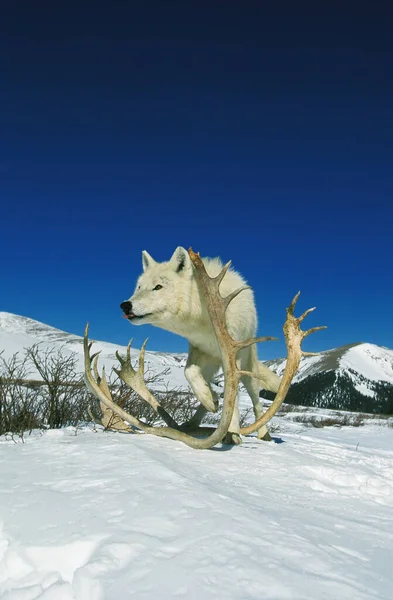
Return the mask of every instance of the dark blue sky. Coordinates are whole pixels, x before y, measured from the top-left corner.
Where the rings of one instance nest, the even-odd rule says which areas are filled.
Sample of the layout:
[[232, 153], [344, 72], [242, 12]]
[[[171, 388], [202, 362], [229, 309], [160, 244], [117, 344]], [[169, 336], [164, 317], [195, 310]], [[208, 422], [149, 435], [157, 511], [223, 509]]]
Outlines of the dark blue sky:
[[[311, 351], [363, 340], [393, 347], [392, 295], [393, 157], [393, 18], [389, 3], [306, 3], [211, 1], [2, 2], [0, 24], [0, 250], [1, 254], [0, 309], [24, 315], [80, 335], [89, 320], [93, 337], [123, 344], [134, 334], [136, 347], [149, 335], [149, 349], [186, 350], [185, 340], [149, 327], [133, 328], [121, 318], [119, 303], [130, 295], [141, 268], [141, 250], [146, 249], [158, 260], [166, 260], [178, 245], [231, 261], [255, 289], [262, 335], [281, 335], [286, 306], [299, 288], [302, 292], [299, 310], [318, 305], [308, 325], [327, 324], [329, 329], [310, 338], [304, 346]], [[284, 354], [283, 342], [259, 348], [262, 359]]]

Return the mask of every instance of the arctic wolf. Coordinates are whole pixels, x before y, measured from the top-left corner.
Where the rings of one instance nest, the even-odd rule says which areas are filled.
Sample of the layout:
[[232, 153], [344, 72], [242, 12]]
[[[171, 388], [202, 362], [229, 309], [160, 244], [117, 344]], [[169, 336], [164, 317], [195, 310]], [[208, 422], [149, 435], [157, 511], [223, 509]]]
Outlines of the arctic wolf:
[[[143, 272], [137, 281], [134, 293], [127, 301], [122, 302], [120, 306], [128, 320], [134, 325], [151, 324], [179, 335], [187, 339], [189, 343], [188, 359], [185, 369], [185, 375], [198, 400], [201, 404], [192, 420], [187, 424], [191, 429], [200, 423], [207, 411], [217, 412], [218, 400], [211, 387], [211, 382], [221, 366], [220, 350], [214, 332], [195, 274], [195, 270], [188, 253], [183, 247], [178, 247], [168, 262], [157, 263], [146, 250], [142, 252]], [[276, 392], [280, 383], [279, 377], [264, 365], [258, 361], [256, 345], [238, 351], [238, 362], [240, 369], [259, 373], [261, 380], [245, 376], [241, 379], [253, 403], [254, 413], [257, 419], [263, 412], [259, 399], [259, 391], [261, 387]], [[225, 314], [229, 333], [234, 340], [243, 340], [255, 336], [257, 328], [257, 316], [253, 293], [250, 288], [239, 294], [230, 304]], [[246, 283], [237, 272], [230, 268], [221, 282], [220, 294], [226, 296]], [[237, 402], [229, 430], [232, 443], [240, 443], [239, 409]], [[219, 258], [202, 258], [208, 275], [213, 277], [219, 274], [223, 266]], [[258, 438], [270, 439], [266, 426], [258, 431]]]

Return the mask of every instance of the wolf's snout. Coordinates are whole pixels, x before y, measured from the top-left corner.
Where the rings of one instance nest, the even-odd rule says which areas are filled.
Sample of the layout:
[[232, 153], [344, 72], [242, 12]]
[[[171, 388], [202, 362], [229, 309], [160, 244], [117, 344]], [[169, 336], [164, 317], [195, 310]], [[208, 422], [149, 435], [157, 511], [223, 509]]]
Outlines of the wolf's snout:
[[123, 311], [125, 315], [129, 315], [132, 311], [132, 303], [129, 301], [125, 301], [120, 304], [120, 307], [122, 311]]

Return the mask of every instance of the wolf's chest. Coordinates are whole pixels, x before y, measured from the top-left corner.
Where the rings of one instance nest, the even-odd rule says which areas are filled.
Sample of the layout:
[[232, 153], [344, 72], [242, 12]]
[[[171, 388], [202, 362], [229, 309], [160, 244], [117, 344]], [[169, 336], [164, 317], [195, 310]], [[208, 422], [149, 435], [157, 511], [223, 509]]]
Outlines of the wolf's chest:
[[185, 336], [191, 344], [207, 354], [208, 354], [219, 359], [221, 355], [217, 341], [213, 331], [199, 330], [195, 330], [189, 333]]
[[217, 341], [212, 327], [207, 324], [189, 319], [180, 323], [176, 324], [175, 332], [185, 338], [194, 346], [206, 353], [214, 357], [219, 358], [221, 356]]

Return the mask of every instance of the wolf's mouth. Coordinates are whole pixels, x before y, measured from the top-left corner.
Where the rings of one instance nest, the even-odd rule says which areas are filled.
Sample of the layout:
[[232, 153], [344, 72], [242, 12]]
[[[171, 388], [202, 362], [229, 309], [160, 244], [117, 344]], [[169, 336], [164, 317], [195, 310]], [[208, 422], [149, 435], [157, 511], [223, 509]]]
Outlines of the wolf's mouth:
[[142, 319], [151, 315], [153, 313], [146, 313], [142, 315], [135, 315], [137, 314], [130, 312], [132, 313], [126, 314], [128, 315], [123, 315], [123, 319], [124, 318], [130, 321]]

